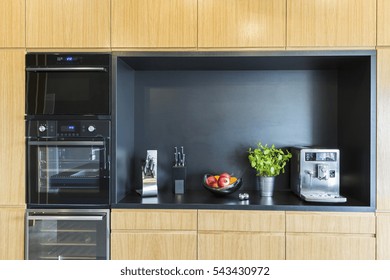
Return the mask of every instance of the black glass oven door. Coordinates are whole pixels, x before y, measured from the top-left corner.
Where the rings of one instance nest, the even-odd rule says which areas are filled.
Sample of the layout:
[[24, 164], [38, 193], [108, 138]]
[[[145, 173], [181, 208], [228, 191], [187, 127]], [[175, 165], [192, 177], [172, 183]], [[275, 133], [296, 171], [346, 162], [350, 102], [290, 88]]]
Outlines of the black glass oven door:
[[27, 68], [26, 75], [26, 115], [110, 115], [109, 75], [107, 71], [104, 67], [76, 67], [74, 68]]
[[28, 166], [27, 170], [28, 174], [28, 203], [42, 205], [61, 205], [66, 204], [70, 205], [101, 204], [109, 204], [109, 167], [107, 151], [107, 146], [105, 141], [28, 141]]

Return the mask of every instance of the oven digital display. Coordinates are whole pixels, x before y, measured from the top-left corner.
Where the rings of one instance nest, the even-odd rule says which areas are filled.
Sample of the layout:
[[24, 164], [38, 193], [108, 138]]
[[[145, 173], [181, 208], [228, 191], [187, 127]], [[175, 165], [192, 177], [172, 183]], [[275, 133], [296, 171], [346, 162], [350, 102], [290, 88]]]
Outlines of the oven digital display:
[[63, 125], [60, 127], [60, 131], [63, 132], [75, 132], [77, 131], [77, 127], [74, 125]]
[[309, 153], [305, 153], [305, 161], [337, 161], [337, 153], [333, 152], [307, 152]]

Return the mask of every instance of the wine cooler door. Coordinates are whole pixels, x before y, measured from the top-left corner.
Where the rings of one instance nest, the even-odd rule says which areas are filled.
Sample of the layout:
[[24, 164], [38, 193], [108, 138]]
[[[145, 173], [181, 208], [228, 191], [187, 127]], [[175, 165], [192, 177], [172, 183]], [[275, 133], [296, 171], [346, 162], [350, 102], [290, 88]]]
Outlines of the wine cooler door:
[[62, 210], [47, 209], [43, 210], [32, 210], [27, 210], [26, 221], [26, 259], [31, 260], [104, 260], [109, 259], [109, 210], [102, 210], [98, 209], [88, 210], [74, 210], [70, 209]]

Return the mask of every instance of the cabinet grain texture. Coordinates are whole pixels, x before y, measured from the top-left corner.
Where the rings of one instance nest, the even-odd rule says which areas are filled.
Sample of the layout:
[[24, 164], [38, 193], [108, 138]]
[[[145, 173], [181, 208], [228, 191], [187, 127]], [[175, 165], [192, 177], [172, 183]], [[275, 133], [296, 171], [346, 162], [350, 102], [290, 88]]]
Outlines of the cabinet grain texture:
[[25, 0], [2, 0], [0, 3], [0, 48], [4, 47], [8, 48], [25, 47]]
[[0, 51], [0, 118], [1, 122], [0, 131], [0, 206], [24, 206], [25, 202], [25, 167], [24, 108], [24, 90], [25, 79], [24, 68], [24, 50], [16, 50], [8, 49]]
[[376, 0], [287, 0], [287, 47], [329, 47], [333, 48], [340, 47], [354, 47], [358, 48], [365, 47], [373, 48], [376, 44]]
[[390, 46], [390, 1], [388, 0], [377, 0], [377, 45], [380, 46]]
[[112, 13], [111, 17], [112, 21], [111, 33], [112, 39], [112, 48], [197, 48], [197, 0], [112, 0]]
[[377, 210], [379, 211], [390, 210], [390, 173], [386, 163], [390, 161], [390, 128], [389, 130], [390, 117], [389, 109], [390, 101], [390, 48], [379, 48], [377, 51], [377, 193]]
[[375, 252], [376, 246], [375, 241], [375, 237], [369, 235], [327, 234], [326, 235], [320, 234], [304, 234], [286, 233], [286, 259], [289, 260], [364, 260], [375, 260]]
[[198, 259], [203, 260], [211, 259], [212, 260], [257, 260], [262, 259], [281, 260], [285, 259], [285, 233], [267, 233], [245, 232], [200, 232], [198, 235]]
[[358, 234], [362, 233], [375, 234], [375, 213], [345, 213], [313, 212], [294, 212], [286, 212], [286, 232], [313, 233], [335, 233]]
[[285, 48], [286, 20], [286, 0], [227, 0], [223, 1], [217, 0], [199, 0], [198, 3], [199, 30], [198, 35], [198, 48]]
[[0, 207], [0, 260], [24, 260], [24, 220], [25, 208], [14, 208]]
[[346, 260], [351, 260], [360, 259], [371, 260], [375, 259], [376, 245], [375, 234], [376, 230], [375, 213], [357, 213], [301, 212], [286, 212], [286, 259], [291, 260], [297, 259]]
[[28, 48], [110, 48], [110, 0], [26, 0], [26, 44]]
[[197, 210], [180, 210], [130, 209], [113, 209], [111, 216], [111, 258], [115, 260], [128, 259], [197, 259]]
[[197, 257], [196, 247], [197, 241], [197, 235], [196, 231], [191, 232], [167, 231], [142, 231], [140, 232], [113, 232], [111, 235], [111, 259], [116, 260], [195, 260]]
[[378, 211], [377, 216], [377, 231], [376, 235], [377, 247], [377, 259], [380, 260], [390, 260], [390, 249], [389, 251], [390, 245], [390, 213], [379, 213]]
[[285, 212], [281, 211], [244, 211], [236, 210], [232, 211], [226, 210], [198, 210], [198, 230], [213, 231], [235, 231], [258, 232], [285, 232]]
[[197, 210], [151, 210], [147, 209], [131, 210], [112, 209], [111, 226], [112, 230], [188, 230], [197, 230]]
[[261, 211], [219, 210], [198, 210], [198, 259], [285, 259], [285, 212], [281, 211]]

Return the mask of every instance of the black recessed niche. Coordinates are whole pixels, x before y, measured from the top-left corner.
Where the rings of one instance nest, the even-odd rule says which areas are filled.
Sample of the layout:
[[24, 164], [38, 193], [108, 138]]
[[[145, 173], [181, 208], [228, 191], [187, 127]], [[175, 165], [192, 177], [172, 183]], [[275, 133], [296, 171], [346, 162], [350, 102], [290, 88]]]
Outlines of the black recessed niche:
[[[130, 52], [113, 54], [115, 69], [113, 76], [115, 118], [113, 176], [115, 182], [112, 195], [114, 204], [126, 201], [137, 202], [135, 191], [141, 184], [141, 160], [145, 158], [147, 149], [158, 149], [158, 176], [159, 194], [173, 197], [171, 180], [174, 146], [184, 146], [187, 157], [187, 173], [186, 192], [195, 196], [204, 196], [211, 202], [210, 194], [201, 187], [202, 174], [228, 172], [243, 178], [244, 184], [241, 191], [256, 192], [255, 173], [249, 166], [247, 151], [249, 147], [255, 147], [259, 141], [285, 148], [293, 146], [315, 146], [340, 149], [341, 159], [341, 194], [348, 198], [348, 203], [339, 206], [369, 211], [375, 208], [376, 116], [376, 51], [327, 51], [319, 52], [288, 51], [284, 52], [196, 52], [192, 53]], [[292, 198], [282, 199], [282, 205], [272, 204], [277, 209], [287, 209], [291, 206], [303, 207], [319, 206], [302, 202], [290, 191], [289, 172], [287, 167], [286, 173], [276, 178], [276, 192]], [[203, 204], [190, 198], [190, 203]]]

